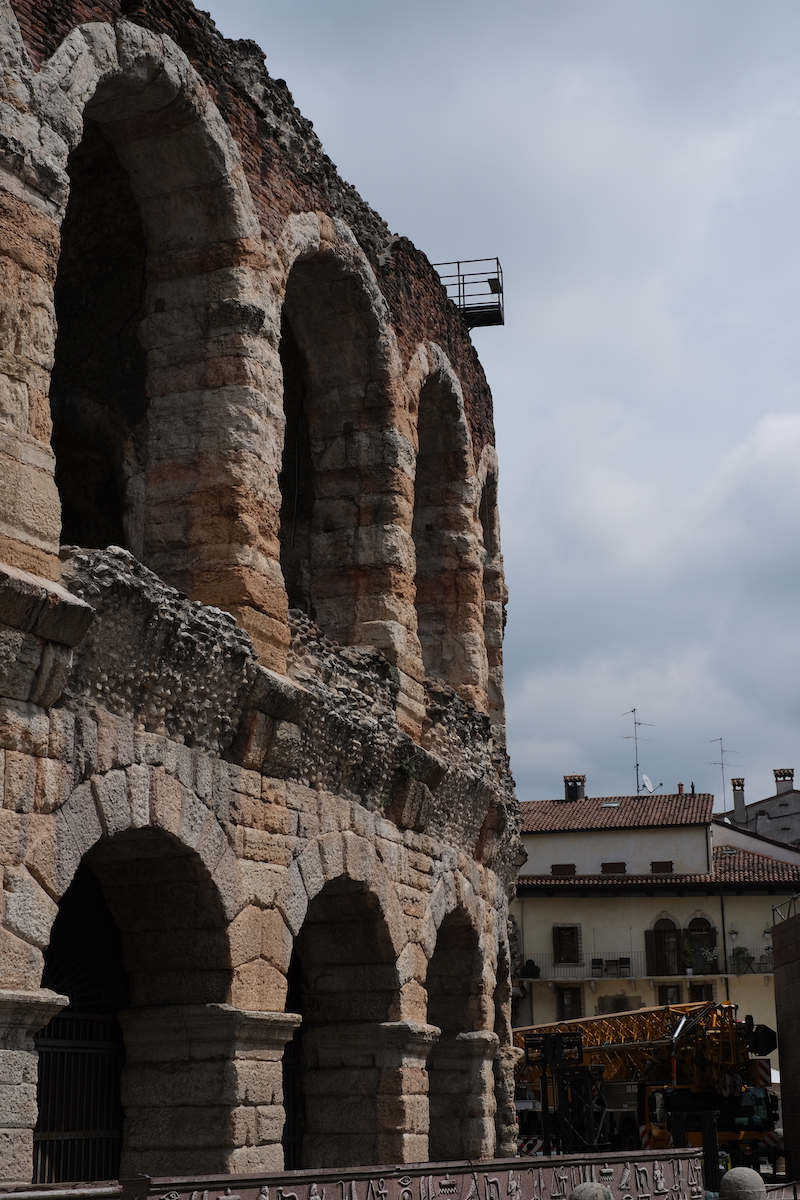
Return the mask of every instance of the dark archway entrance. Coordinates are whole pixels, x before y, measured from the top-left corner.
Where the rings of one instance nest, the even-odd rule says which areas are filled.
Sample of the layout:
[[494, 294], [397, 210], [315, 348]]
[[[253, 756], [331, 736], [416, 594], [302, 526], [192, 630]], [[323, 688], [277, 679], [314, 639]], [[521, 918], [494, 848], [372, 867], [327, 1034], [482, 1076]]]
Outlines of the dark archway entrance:
[[168, 832], [148, 826], [101, 839], [85, 857], [61, 902], [45, 960], [44, 985], [70, 996], [70, 1003], [36, 1039], [42, 1053], [38, 1093], [41, 1116], [35, 1134], [36, 1153], [35, 1180], [40, 1183], [113, 1178], [150, 1168], [155, 1174], [225, 1171], [237, 1145], [233, 1102], [223, 1097], [226, 1075], [242, 1037], [234, 1010], [228, 1003], [232, 973], [225, 912], [216, 885], [197, 853]]
[[137, 452], [137, 434], [147, 410], [146, 354], [136, 333], [145, 311], [145, 240], [138, 209], [126, 172], [96, 122], [86, 119], [83, 140], [69, 158], [70, 195], [61, 233], [61, 255], [53, 294], [58, 328], [50, 391], [57, 484], [62, 504], [62, 543], [101, 548], [114, 544], [127, 547], [128, 482]]
[[389, 1079], [382, 1065], [381, 1024], [393, 1019], [399, 991], [394, 951], [378, 898], [365, 884], [342, 878], [328, 883], [309, 905], [305, 922], [297, 938], [290, 968], [287, 1010], [299, 1013], [304, 1019], [284, 1053], [284, 1091], [287, 1116], [283, 1142], [286, 1169], [319, 1166], [351, 1166], [380, 1162], [379, 1135], [379, 1106]]
[[116, 1014], [128, 1004], [127, 981], [123, 963], [122, 940], [95, 874], [83, 863], [61, 902], [45, 957], [43, 986], [70, 997], [70, 1004], [35, 1037], [39, 1059], [38, 1094], [39, 1116], [34, 1135], [34, 1183], [111, 1179], [119, 1176], [123, 1118], [120, 1096], [120, 1080], [124, 1057], [123, 1034]]
[[[466, 911], [456, 910], [443, 920], [427, 973], [428, 1023], [441, 1029], [441, 1037], [431, 1050], [428, 1060], [430, 1125], [429, 1130], [429, 1157], [431, 1161], [445, 1161], [481, 1156], [485, 1131], [475, 1126], [493, 1089], [492, 1054], [485, 1069], [486, 1050], [497, 1042], [495, 1035], [474, 1033], [485, 1028], [482, 1000], [482, 965], [477, 936]], [[478, 1099], [481, 1081], [485, 1094]]]

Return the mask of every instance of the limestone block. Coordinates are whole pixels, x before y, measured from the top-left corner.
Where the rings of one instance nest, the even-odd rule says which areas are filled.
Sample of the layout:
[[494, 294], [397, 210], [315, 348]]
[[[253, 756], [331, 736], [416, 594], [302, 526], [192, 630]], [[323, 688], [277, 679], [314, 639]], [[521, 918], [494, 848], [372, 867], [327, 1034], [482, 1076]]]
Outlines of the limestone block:
[[27, 701], [31, 695], [42, 657], [43, 643], [40, 639], [15, 629], [0, 627], [0, 690], [3, 696], [16, 701]]
[[36, 1123], [38, 1114], [36, 1099], [36, 1082], [12, 1086], [0, 1084], [0, 1112], [2, 1112], [2, 1124], [7, 1129], [17, 1129], [32, 1130]]
[[240, 864], [242, 896], [244, 901], [265, 908], [270, 908], [275, 904], [279, 893], [283, 892], [287, 872], [285, 867], [261, 862], [244, 861]]
[[57, 906], [25, 868], [5, 867], [3, 878], [3, 921], [6, 928], [19, 937], [42, 950], [49, 944], [51, 927], [58, 911]]
[[133, 727], [129, 719], [99, 709], [96, 714], [97, 724], [97, 769], [105, 773], [113, 768], [126, 767], [133, 763], [135, 758], [134, 750]]
[[0, 928], [0, 988], [31, 990], [37, 988], [41, 977], [43, 966], [43, 957], [41, 951], [7, 930]]
[[130, 824], [132, 828], [143, 828], [149, 824], [150, 802], [150, 773], [146, 765], [140, 764], [133, 764], [125, 771], [127, 794], [127, 800], [130, 812]]
[[279, 779], [288, 777], [301, 753], [301, 735], [299, 727], [290, 721], [275, 720], [272, 739], [267, 752], [263, 761], [263, 769], [265, 773]]
[[286, 1000], [287, 985], [285, 976], [263, 958], [242, 965], [235, 970], [230, 991], [232, 1004], [254, 1010], [282, 1010]]
[[4, 754], [4, 787], [3, 802], [5, 807], [21, 813], [30, 813], [34, 810], [36, 795], [36, 773], [37, 759], [29, 755], [7, 750]]
[[255, 906], [248, 905], [238, 914], [228, 927], [227, 935], [230, 947], [231, 965], [237, 967], [260, 957], [262, 946], [262, 920], [267, 914]]
[[30, 1179], [33, 1159], [33, 1134], [32, 1127], [27, 1129], [5, 1128], [0, 1117], [0, 1179], [11, 1182], [26, 1181]]
[[238, 1059], [226, 1065], [226, 1083], [221, 1094], [227, 1102], [254, 1105], [266, 1105], [273, 1106], [282, 1104], [283, 1089], [282, 1078], [282, 1066], [278, 1056], [282, 1053], [282, 1048], [275, 1048], [275, 1061], [254, 1061]]
[[36, 756], [44, 756], [48, 753], [49, 729], [48, 715], [36, 705], [12, 700], [0, 700], [0, 747]]
[[285, 974], [288, 970], [293, 944], [292, 934], [287, 927], [280, 912], [274, 908], [261, 911], [261, 943], [260, 952], [262, 957], [278, 970]]
[[129, 828], [131, 824], [131, 814], [128, 790], [128, 779], [125, 771], [118, 769], [108, 771], [105, 775], [92, 779], [91, 785], [101, 822], [105, 833], [110, 837]]
[[269, 1144], [238, 1147], [228, 1152], [226, 1156], [226, 1170], [233, 1174], [254, 1174], [259, 1175], [270, 1174], [283, 1170], [284, 1162], [283, 1148], [279, 1139]]
[[45, 641], [39, 669], [33, 683], [30, 694], [30, 701], [48, 710], [60, 698], [71, 670], [73, 661], [73, 652], [70, 647]]
[[37, 1080], [37, 1061], [29, 1051], [17, 1050], [0, 1050], [0, 1084], [11, 1086], [30, 1084], [35, 1088]]

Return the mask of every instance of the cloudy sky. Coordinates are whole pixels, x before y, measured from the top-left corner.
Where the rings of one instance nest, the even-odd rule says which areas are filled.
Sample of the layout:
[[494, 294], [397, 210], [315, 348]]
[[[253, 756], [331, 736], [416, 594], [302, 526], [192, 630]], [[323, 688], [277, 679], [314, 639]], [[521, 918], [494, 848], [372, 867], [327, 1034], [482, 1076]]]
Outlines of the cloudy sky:
[[789, 0], [523, 0], [213, 0], [210, 11], [225, 36], [254, 38], [264, 49], [270, 74], [284, 78], [339, 169], [396, 231], [409, 237], [435, 262], [497, 254], [505, 269], [507, 325], [473, 333], [494, 393], [500, 460], [503, 545], [511, 596], [506, 646], [509, 743], [520, 799], [559, 796], [563, 773], [586, 772], [591, 795], [634, 791], [630, 708], [645, 722], [639, 761], [654, 783], [674, 791], [678, 780], [722, 795], [718, 737], [726, 747], [727, 777], [744, 774], [750, 801], [773, 793], [772, 767], [800, 765], [798, 668], [800, 641], [800, 4]]

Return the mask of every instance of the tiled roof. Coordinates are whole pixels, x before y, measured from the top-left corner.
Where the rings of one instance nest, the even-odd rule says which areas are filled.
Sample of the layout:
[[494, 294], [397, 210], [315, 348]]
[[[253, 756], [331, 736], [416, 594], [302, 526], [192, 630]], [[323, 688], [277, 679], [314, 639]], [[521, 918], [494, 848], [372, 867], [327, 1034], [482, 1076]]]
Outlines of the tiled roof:
[[600, 886], [611, 889], [629, 886], [670, 886], [733, 884], [786, 884], [788, 890], [800, 890], [800, 865], [779, 861], [768, 856], [736, 848], [720, 846], [713, 849], [712, 874], [668, 874], [612, 875], [599, 874], [567, 876], [539, 875], [520, 875], [517, 881], [518, 887], [555, 888], [566, 890]]
[[593, 797], [572, 801], [560, 800], [530, 801], [521, 803], [523, 826], [522, 833], [596, 830], [706, 824], [711, 820], [714, 796], [708, 793], [684, 794]]

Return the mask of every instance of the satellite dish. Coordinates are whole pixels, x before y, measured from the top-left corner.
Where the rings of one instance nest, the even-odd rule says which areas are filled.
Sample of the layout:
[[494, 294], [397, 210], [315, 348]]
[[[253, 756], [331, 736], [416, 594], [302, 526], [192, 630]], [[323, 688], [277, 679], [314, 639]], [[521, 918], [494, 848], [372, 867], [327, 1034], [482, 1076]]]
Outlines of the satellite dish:
[[645, 774], [643, 774], [642, 778], [644, 785], [649, 793], [653, 793], [654, 787], [649, 777]]

